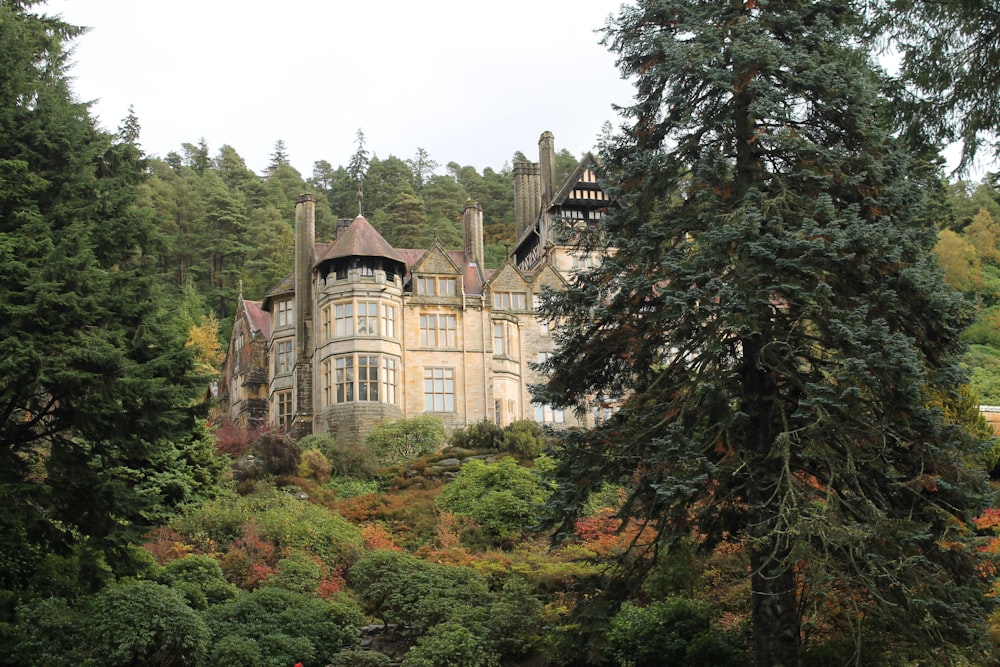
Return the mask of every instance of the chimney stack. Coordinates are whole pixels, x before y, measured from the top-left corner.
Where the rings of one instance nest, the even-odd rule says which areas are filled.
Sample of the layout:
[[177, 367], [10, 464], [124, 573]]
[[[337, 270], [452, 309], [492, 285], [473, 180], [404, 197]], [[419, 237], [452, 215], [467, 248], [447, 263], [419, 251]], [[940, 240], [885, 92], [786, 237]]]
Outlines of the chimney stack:
[[541, 196], [539, 184], [539, 168], [538, 164], [522, 161], [515, 163], [513, 171], [515, 194], [515, 221], [516, 239], [519, 240], [524, 231], [533, 225], [541, 209]]
[[295, 217], [295, 303], [294, 308], [297, 357], [309, 356], [307, 322], [312, 320], [312, 270], [315, 239], [315, 197], [310, 194], [303, 194], [296, 198]]
[[469, 199], [463, 211], [463, 234], [465, 251], [468, 261], [475, 262], [481, 273], [483, 269], [484, 243], [483, 218], [483, 208], [479, 203]]
[[541, 206], [547, 209], [555, 196], [555, 159], [554, 136], [550, 131], [545, 131], [539, 139], [539, 165], [541, 185]]

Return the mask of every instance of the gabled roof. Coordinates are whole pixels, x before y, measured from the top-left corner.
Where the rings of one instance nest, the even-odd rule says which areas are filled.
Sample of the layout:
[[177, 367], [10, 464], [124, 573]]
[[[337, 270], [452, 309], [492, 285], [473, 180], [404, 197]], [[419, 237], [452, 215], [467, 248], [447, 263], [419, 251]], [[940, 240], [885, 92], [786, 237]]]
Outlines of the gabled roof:
[[327, 260], [356, 256], [361, 257], [381, 257], [400, 262], [405, 262], [399, 254], [363, 216], [357, 216], [336, 241], [327, 249], [325, 253], [317, 258], [317, 263]]
[[[480, 279], [479, 272], [463, 250], [441, 250], [451, 263], [455, 265], [456, 270], [462, 272], [463, 292], [467, 295], [477, 295], [482, 294], [483, 283]], [[411, 281], [411, 270], [424, 259], [430, 250], [426, 249], [396, 249], [407, 266], [407, 271], [403, 282]], [[493, 272], [483, 269], [484, 279]]]
[[262, 301], [241, 300], [244, 311], [244, 318], [251, 333], [259, 332], [265, 340], [270, 338], [270, 313], [262, 308]]
[[563, 185], [552, 201], [549, 205], [554, 206], [562, 205], [581, 180], [584, 174], [588, 169], [595, 170], [598, 165], [596, 158], [589, 152], [587, 152], [574, 170], [567, 178]]

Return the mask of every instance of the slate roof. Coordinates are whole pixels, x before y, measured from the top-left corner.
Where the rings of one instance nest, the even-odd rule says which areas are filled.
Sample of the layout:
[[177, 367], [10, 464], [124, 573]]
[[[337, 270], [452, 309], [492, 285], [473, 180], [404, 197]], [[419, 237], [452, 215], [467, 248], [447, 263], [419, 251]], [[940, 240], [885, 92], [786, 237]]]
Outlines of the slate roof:
[[266, 341], [270, 338], [270, 313], [262, 308], [262, 301], [241, 300], [245, 311], [244, 315], [251, 334], [259, 331]]
[[336, 241], [322, 255], [317, 258], [317, 263], [327, 260], [354, 256], [363, 257], [379, 257], [391, 259], [400, 262], [405, 261], [399, 254], [363, 216], [358, 216]]
[[[444, 250], [449, 259], [462, 271], [463, 293], [470, 295], [477, 295], [482, 294], [483, 283], [475, 266], [470, 263], [470, 259], [463, 250]], [[405, 262], [407, 269], [404, 279], [404, 283], [411, 281], [411, 267], [415, 266], [429, 251], [425, 249], [396, 249]], [[484, 269], [484, 279], [493, 273]]]

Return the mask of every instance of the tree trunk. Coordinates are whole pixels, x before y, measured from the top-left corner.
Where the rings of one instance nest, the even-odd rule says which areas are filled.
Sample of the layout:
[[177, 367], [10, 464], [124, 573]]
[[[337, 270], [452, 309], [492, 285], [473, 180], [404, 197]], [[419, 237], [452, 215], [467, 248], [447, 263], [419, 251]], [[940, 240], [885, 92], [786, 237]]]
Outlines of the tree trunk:
[[778, 544], [776, 539], [751, 546], [751, 568], [752, 623], [753, 628], [755, 663], [756, 667], [799, 667], [799, 624], [794, 573], [788, 559], [788, 547]]
[[798, 667], [800, 630], [794, 573], [790, 556], [792, 546], [783, 515], [789, 509], [782, 506], [786, 499], [785, 490], [789, 483], [783, 453], [774, 451], [776, 438], [780, 430], [779, 388], [772, 370], [767, 370], [761, 362], [762, 336], [758, 335], [743, 339], [744, 359], [742, 373], [743, 394], [742, 407], [749, 419], [746, 440], [749, 481], [747, 493], [750, 542], [752, 619], [756, 667]]

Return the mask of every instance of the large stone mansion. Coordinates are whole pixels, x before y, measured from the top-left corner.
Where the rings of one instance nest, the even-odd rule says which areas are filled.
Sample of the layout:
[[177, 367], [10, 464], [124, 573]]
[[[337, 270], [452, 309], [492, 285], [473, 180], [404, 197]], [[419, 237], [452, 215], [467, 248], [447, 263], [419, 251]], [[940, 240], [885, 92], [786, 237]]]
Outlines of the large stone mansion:
[[586, 155], [564, 184], [556, 189], [554, 136], [546, 131], [539, 140], [539, 162], [514, 165], [516, 243], [506, 263], [492, 270], [484, 267], [483, 213], [480, 205], [469, 201], [463, 212], [463, 250], [447, 250], [436, 243], [428, 249], [392, 248], [363, 216], [341, 225], [333, 242], [316, 242], [313, 195], [301, 195], [296, 202], [294, 274], [269, 290], [262, 302], [240, 299], [219, 390], [221, 410], [234, 423], [277, 426], [299, 436], [311, 433], [330, 433], [343, 440], [360, 440], [380, 421], [429, 413], [440, 416], [450, 430], [488, 419], [502, 425], [522, 419], [567, 426], [578, 423], [573, 414], [533, 403], [528, 387], [541, 379], [532, 366], [554, 350], [550, 326], [533, 311], [543, 287], [565, 289], [569, 272], [590, 262], [559, 242], [553, 222], [558, 219], [581, 223], [596, 221], [606, 212], [610, 202], [596, 182], [594, 157]]

